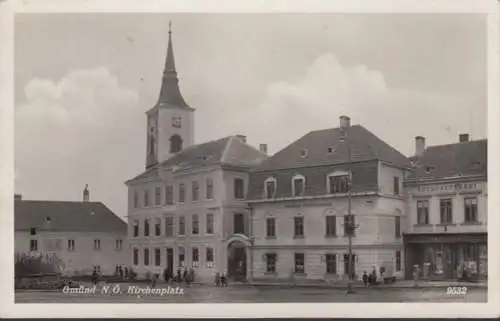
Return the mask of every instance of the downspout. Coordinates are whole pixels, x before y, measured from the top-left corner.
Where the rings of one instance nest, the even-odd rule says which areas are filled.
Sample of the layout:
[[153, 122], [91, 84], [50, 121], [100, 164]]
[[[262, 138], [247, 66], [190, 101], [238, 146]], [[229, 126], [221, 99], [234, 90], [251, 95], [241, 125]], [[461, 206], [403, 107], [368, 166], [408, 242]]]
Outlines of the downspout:
[[249, 248], [250, 260], [249, 264], [247, 268], [248, 273], [248, 282], [252, 284], [253, 276], [253, 246], [254, 242], [253, 231], [253, 210], [251, 206], [249, 206], [249, 215], [250, 221], [249, 228], [250, 244]]

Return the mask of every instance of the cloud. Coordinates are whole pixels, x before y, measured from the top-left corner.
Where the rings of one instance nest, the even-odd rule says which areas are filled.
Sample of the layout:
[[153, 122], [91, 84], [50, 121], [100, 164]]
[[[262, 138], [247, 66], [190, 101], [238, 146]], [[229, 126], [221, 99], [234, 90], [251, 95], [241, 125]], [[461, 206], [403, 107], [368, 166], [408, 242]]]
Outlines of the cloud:
[[[471, 123], [469, 117], [472, 102], [463, 95], [427, 92], [410, 88], [398, 88], [390, 87], [381, 72], [363, 65], [351, 66], [343, 66], [333, 54], [328, 53], [318, 57], [304, 72], [300, 79], [276, 82], [269, 85], [265, 96], [258, 107], [245, 110], [227, 111], [228, 121], [221, 120], [217, 127], [246, 133], [251, 143], [268, 143], [271, 152], [275, 152], [310, 131], [320, 129], [337, 127], [339, 115], [350, 115], [353, 124], [360, 124], [372, 131], [378, 136], [408, 156], [413, 150], [413, 137], [417, 135], [427, 136], [434, 145], [456, 141], [458, 133], [470, 130]], [[485, 135], [485, 122], [486, 106], [477, 106], [476, 118], [472, 120], [479, 134]], [[432, 140], [437, 136], [442, 140]]]
[[33, 79], [25, 87], [26, 102], [15, 108], [15, 140], [16, 192], [23, 193], [29, 198], [31, 194], [39, 198], [62, 200], [80, 200], [83, 184], [88, 183], [96, 198], [100, 200], [121, 199], [121, 203], [126, 204], [126, 191], [123, 184], [127, 177], [136, 173], [138, 169], [133, 166], [142, 163], [131, 161], [136, 158], [143, 158], [140, 152], [131, 152], [130, 145], [140, 149], [142, 139], [143, 111], [137, 107], [138, 95], [132, 90], [121, 88], [116, 78], [104, 67], [90, 70], [75, 70], [56, 82], [46, 79]]

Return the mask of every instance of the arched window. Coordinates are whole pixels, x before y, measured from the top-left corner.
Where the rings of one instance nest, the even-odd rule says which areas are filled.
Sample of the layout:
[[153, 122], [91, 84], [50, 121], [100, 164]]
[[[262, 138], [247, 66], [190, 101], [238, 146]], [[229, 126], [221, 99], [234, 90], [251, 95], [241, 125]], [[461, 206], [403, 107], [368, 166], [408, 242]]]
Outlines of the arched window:
[[170, 137], [170, 153], [177, 153], [181, 151], [182, 149], [182, 143], [183, 143], [182, 139], [178, 134], [174, 134], [174, 135]]
[[292, 179], [292, 192], [293, 196], [297, 197], [299, 196], [303, 196], [305, 189], [305, 178], [303, 175], [297, 174]]
[[276, 191], [277, 182], [275, 178], [274, 177], [270, 177], [265, 180], [264, 185], [265, 198], [269, 199], [275, 197]]

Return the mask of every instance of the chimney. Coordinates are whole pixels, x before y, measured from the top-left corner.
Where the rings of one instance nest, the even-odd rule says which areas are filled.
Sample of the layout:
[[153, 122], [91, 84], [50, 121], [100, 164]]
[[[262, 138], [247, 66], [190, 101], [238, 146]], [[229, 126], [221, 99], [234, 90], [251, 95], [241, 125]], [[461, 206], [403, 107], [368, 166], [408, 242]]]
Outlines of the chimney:
[[416, 136], [415, 139], [415, 156], [420, 157], [422, 156], [425, 150], [425, 137], [421, 136]]
[[342, 115], [339, 119], [340, 119], [340, 127], [341, 129], [345, 129], [350, 127], [350, 118], [347, 116]]
[[263, 153], [267, 155], [267, 144], [260, 144], [259, 146], [259, 150]]
[[88, 184], [86, 184], [84, 189], [83, 192], [83, 202], [88, 202], [89, 200], [89, 195]]
[[468, 142], [469, 140], [469, 134], [460, 134], [459, 137], [459, 142], [461, 143]]
[[22, 199], [22, 195], [20, 194], [14, 194], [14, 200], [17, 201], [21, 201]]
[[243, 143], [246, 143], [246, 136], [244, 135], [236, 135], [237, 138], [241, 140], [240, 141]]

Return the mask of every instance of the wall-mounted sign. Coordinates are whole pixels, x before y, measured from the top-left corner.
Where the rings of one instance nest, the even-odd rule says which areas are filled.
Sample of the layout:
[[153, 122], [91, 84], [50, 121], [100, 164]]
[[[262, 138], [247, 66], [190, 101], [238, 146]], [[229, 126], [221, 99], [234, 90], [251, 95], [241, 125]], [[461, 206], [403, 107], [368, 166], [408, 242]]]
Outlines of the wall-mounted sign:
[[417, 188], [417, 191], [421, 193], [444, 192], [457, 192], [471, 190], [477, 190], [481, 188], [481, 184], [479, 183], [458, 183], [454, 184], [449, 184], [429, 186], [421, 186]]

